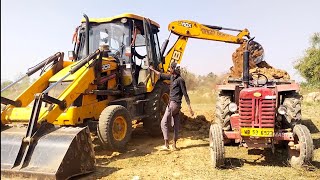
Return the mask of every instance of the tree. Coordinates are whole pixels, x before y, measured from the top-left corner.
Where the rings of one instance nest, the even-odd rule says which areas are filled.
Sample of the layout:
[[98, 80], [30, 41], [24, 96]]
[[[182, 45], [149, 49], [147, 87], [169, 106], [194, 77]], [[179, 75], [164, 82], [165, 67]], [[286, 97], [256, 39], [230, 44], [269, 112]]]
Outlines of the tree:
[[320, 87], [320, 32], [316, 32], [318, 33], [314, 33], [310, 39], [310, 47], [305, 50], [305, 53], [303, 57], [299, 59], [298, 60], [294, 68], [298, 70], [302, 77], [306, 78], [307, 83], [311, 85], [312, 86]]
[[1, 82], [1, 89], [4, 88], [12, 83], [12, 81], [8, 80]]
[[196, 75], [188, 70], [187, 68], [181, 68], [181, 75], [184, 79], [188, 90], [195, 90], [198, 86], [199, 83]]
[[[19, 82], [15, 84], [9, 88], [2, 92], [1, 91], [1, 96], [11, 99], [16, 97], [25, 90], [31, 85], [32, 81], [30, 78], [31, 77], [25, 77]], [[9, 80], [7, 80], [2, 82], [1, 83], [1, 89], [5, 88], [6, 87], [13, 82]], [[23, 76], [23, 74], [20, 74], [17, 79]]]

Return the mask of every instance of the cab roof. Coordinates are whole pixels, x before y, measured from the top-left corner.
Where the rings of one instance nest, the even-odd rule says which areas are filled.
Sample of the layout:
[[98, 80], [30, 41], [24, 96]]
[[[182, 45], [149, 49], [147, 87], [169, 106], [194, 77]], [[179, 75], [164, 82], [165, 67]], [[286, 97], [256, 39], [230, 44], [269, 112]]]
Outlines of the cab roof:
[[[126, 13], [118, 15], [112, 17], [102, 18], [90, 18], [89, 16], [89, 22], [98, 23], [103, 23], [110, 22], [117, 19], [126, 18], [138, 20], [143, 21], [143, 18], [145, 17], [138, 15], [129, 13]], [[160, 28], [160, 25], [154, 21], [152, 20], [151, 19], [151, 24], [156, 26], [156, 27]], [[82, 18], [81, 22], [85, 22], [85, 18]]]

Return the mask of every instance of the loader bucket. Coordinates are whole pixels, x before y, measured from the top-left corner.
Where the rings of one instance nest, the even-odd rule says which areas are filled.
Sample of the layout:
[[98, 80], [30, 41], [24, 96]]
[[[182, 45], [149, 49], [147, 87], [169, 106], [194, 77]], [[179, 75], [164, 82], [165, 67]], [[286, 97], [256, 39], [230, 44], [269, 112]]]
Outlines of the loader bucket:
[[[27, 129], [19, 127], [13, 127], [1, 131], [1, 176], [9, 179], [20, 178], [43, 179], [67, 179], [74, 176], [91, 172], [94, 170], [95, 160], [94, 153], [90, 136], [89, 129], [86, 127], [82, 128], [66, 127], [54, 127], [39, 138], [33, 145], [29, 146], [29, 153], [19, 153], [20, 148]], [[20, 161], [22, 156], [25, 160], [19, 164], [16, 163]]]

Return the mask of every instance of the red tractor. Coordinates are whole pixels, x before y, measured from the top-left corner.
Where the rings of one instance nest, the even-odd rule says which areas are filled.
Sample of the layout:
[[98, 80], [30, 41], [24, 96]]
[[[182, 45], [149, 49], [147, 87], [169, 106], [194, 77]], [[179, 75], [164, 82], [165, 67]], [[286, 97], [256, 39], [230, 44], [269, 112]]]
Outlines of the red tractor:
[[214, 167], [218, 168], [224, 165], [224, 154], [225, 156], [224, 144], [231, 141], [234, 141], [244, 147], [251, 148], [271, 148], [273, 153], [276, 144], [280, 144], [285, 143], [288, 150], [288, 160], [291, 166], [296, 167], [300, 167], [304, 164], [312, 160], [313, 150], [313, 142], [310, 132], [307, 127], [301, 124], [301, 97], [298, 93], [299, 87], [297, 83], [291, 81], [269, 80], [265, 75], [257, 73], [255, 74], [249, 74], [249, 52], [248, 48], [251, 40], [249, 40], [243, 55], [243, 77], [241, 80], [229, 79], [227, 84], [223, 85], [218, 85], [219, 93], [216, 106], [216, 124], [211, 124], [209, 135], [211, 155]]

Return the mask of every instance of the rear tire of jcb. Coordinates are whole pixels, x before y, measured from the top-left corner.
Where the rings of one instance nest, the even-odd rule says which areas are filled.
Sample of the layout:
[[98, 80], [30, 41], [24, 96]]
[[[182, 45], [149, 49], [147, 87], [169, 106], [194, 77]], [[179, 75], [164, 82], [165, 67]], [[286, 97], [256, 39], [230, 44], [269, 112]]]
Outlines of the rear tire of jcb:
[[294, 93], [289, 94], [284, 97], [284, 101], [283, 104], [286, 108], [287, 109], [287, 113], [284, 115], [285, 119], [285, 120], [292, 128], [295, 124], [299, 124], [301, 121], [302, 116], [301, 113], [301, 95], [297, 94], [299, 93], [294, 92]]
[[[8, 128], [9, 127], [0, 120], [1, 124], [1, 131], [4, 130]], [[4, 111], [1, 111], [1, 115], [2, 113]]]
[[291, 166], [295, 168], [299, 168], [304, 164], [312, 161], [313, 153], [313, 141], [309, 130], [306, 126], [299, 124], [294, 126], [293, 130], [294, 142], [295, 144], [299, 144], [300, 147], [299, 150], [291, 149], [288, 146], [288, 160]]
[[[102, 112], [99, 118], [99, 122], [97, 128], [97, 133], [99, 138], [101, 142], [105, 147], [105, 148], [120, 152], [125, 151], [127, 143], [128, 143], [131, 137], [132, 129], [132, 123], [130, 115], [127, 109], [124, 107], [120, 105], [113, 105], [106, 107]], [[115, 129], [115, 127], [117, 128], [119, 129]], [[117, 136], [119, 135], [120, 137]]]
[[1, 131], [5, 129], [6, 129], [5, 123], [4, 125], [1, 121]]
[[221, 91], [218, 96], [217, 98], [216, 107], [216, 123], [217, 123], [226, 131], [231, 130], [230, 118], [232, 114], [229, 109], [229, 105], [231, 102], [231, 96], [227, 93], [223, 91]]
[[144, 118], [143, 121], [143, 125], [144, 127], [150, 135], [154, 137], [162, 134], [161, 127], [160, 128], [161, 119], [165, 112], [169, 99], [169, 85], [163, 82], [159, 81], [155, 86], [153, 91], [147, 95], [148, 102], [146, 102], [145, 109], [144, 109], [147, 114], [148, 112], [148, 117]]
[[216, 124], [212, 124], [210, 127], [209, 138], [209, 146], [212, 162], [213, 167], [215, 168], [219, 168], [224, 165], [224, 161], [225, 153], [224, 144], [223, 131], [220, 125]]

